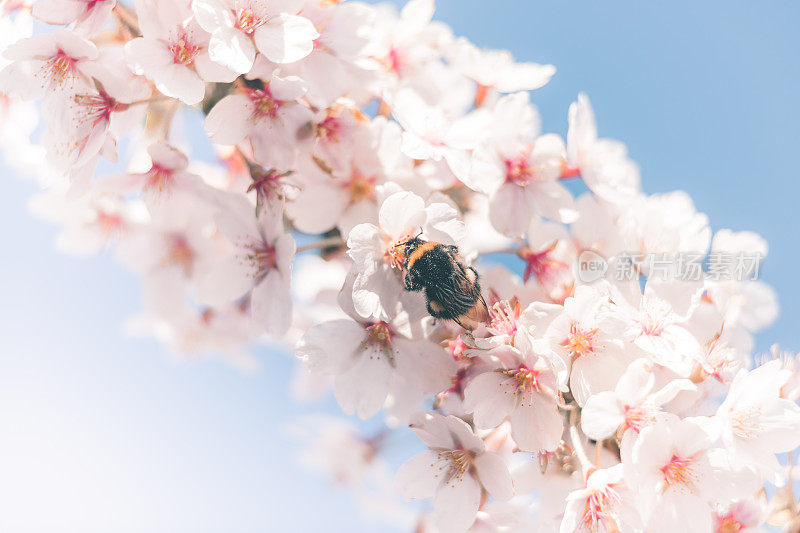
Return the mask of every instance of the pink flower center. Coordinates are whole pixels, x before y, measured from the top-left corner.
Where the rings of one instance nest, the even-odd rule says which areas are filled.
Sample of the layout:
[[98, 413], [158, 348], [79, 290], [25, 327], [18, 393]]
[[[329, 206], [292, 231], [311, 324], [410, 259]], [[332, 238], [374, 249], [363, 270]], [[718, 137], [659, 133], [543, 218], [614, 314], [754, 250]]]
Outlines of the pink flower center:
[[174, 63], [189, 66], [193, 64], [196, 57], [199, 53], [202, 47], [191, 42], [190, 38], [185, 30], [182, 30], [177, 40], [171, 42], [168, 48], [172, 54]]
[[278, 110], [283, 103], [273, 98], [268, 86], [262, 90], [246, 88], [244, 89], [247, 95], [253, 104], [255, 109], [253, 114], [255, 119], [270, 118], [275, 118]]
[[[240, 7], [235, 10], [235, 26], [244, 32], [248, 34], [254, 33], [256, 29], [265, 24], [269, 19], [261, 14], [265, 12], [265, 7], [257, 5], [260, 3], [256, 0], [251, 0], [247, 5]], [[255, 2], [256, 6], [253, 5]]]
[[505, 160], [506, 174], [506, 182], [513, 183], [522, 186], [527, 185], [535, 176], [534, 170], [530, 165], [527, 153], [524, 153], [517, 157]]
[[68, 55], [63, 51], [59, 49], [56, 54], [47, 61], [43, 69], [54, 83], [58, 85], [64, 84], [66, 80], [74, 78], [75, 72], [75, 65], [78, 61]]
[[645, 303], [645, 307], [639, 321], [643, 335], [654, 336], [660, 336], [663, 332], [667, 325], [667, 319], [670, 312], [670, 306], [662, 301], [651, 301]]
[[522, 365], [518, 368], [514, 370], [503, 370], [500, 372], [512, 378], [513, 378], [514, 393], [521, 393], [523, 394], [538, 391], [540, 387], [539, 378], [541, 372]]
[[146, 178], [144, 188], [147, 190], [154, 190], [160, 193], [171, 185], [173, 176], [173, 170], [162, 166], [156, 163], [153, 163], [151, 168], [146, 175]]
[[459, 336], [452, 340], [448, 341], [447, 345], [451, 355], [455, 360], [459, 360], [468, 358], [464, 355], [464, 351], [467, 347], [467, 346], [463, 339]]
[[277, 256], [275, 247], [262, 242], [253, 244], [248, 247], [249, 250], [245, 256], [246, 261], [250, 263], [254, 271], [254, 278], [259, 279], [272, 270], [277, 268]]
[[[608, 486], [603, 490], [596, 490], [587, 498], [582, 519], [582, 523], [588, 531], [615, 531], [619, 529], [612, 517], [611, 511], [614, 505], [619, 501], [619, 497], [617, 493]], [[612, 525], [615, 527], [603, 527]]]
[[5, 11], [5, 13], [9, 15], [18, 9], [29, 9], [29, 7], [24, 0], [12, 0], [0, 6], [0, 10]]
[[641, 324], [642, 330], [642, 334], [650, 336], [660, 336], [663, 332], [664, 328], [664, 324], [659, 321], [650, 319], [652, 317], [646, 317], [651, 320], [645, 319]]
[[738, 533], [746, 527], [734, 516], [733, 511], [723, 516], [719, 516], [715, 517], [715, 533]]
[[109, 235], [122, 227], [123, 218], [115, 214], [102, 211], [98, 211], [96, 215], [96, 221], [105, 235]]
[[552, 253], [558, 245], [558, 241], [554, 241], [550, 246], [538, 253], [526, 248], [522, 249], [519, 254], [526, 263], [526, 267], [524, 273], [524, 280], [528, 281], [532, 275], [543, 284], [553, 279], [558, 272], [568, 268], [567, 264], [552, 257]]
[[650, 422], [652, 417], [649, 414], [646, 409], [641, 407], [627, 406], [624, 407], [625, 419], [623, 430], [632, 429], [638, 433], [642, 428]]
[[119, 111], [123, 111], [128, 108], [128, 105], [119, 103], [105, 92], [101, 92], [95, 95], [87, 94], [74, 95], [74, 102], [83, 108], [84, 116], [91, 121], [92, 128], [103, 122], [108, 122], [112, 113]]
[[376, 180], [376, 176], [366, 176], [359, 170], [354, 168], [349, 179], [344, 183], [344, 187], [350, 198], [350, 204], [355, 204], [365, 200], [370, 201], [376, 201], [375, 184]]
[[386, 62], [388, 67], [391, 72], [393, 72], [399, 76], [401, 74], [401, 70], [403, 70], [403, 61], [399, 52], [393, 47], [389, 52]]
[[598, 329], [584, 330], [578, 322], [573, 322], [570, 326], [569, 332], [567, 336], [560, 344], [565, 347], [569, 355], [574, 358], [585, 357], [593, 353], [595, 348], [594, 343], [596, 342], [598, 334]]
[[[459, 450], [448, 450], [439, 452], [437, 458], [440, 464], [439, 470], [444, 477], [446, 483], [452, 486], [461, 481], [466, 473], [470, 470], [474, 457], [472, 453], [466, 450], [457, 449]], [[439, 477], [438, 472], [434, 477]], [[431, 467], [436, 466], [431, 463]]]
[[392, 269], [402, 270], [405, 257], [404, 247], [403, 244], [418, 233], [417, 228], [408, 231], [395, 240], [390, 236], [384, 234], [384, 262], [390, 265]]
[[490, 319], [490, 329], [493, 334], [498, 335], [506, 335], [510, 337], [511, 343], [517, 331], [517, 320], [521, 313], [521, 307], [518, 301], [514, 301], [513, 305], [507, 300], [503, 300], [495, 303], [489, 311]]
[[730, 420], [733, 435], [743, 440], [749, 440], [758, 436], [763, 431], [760, 425], [761, 409], [755, 406], [750, 406], [732, 413]]
[[365, 326], [367, 337], [365, 341], [366, 345], [378, 346], [383, 349], [389, 348], [394, 334], [389, 324], [383, 321], [381, 321]]
[[335, 117], [329, 116], [317, 125], [317, 137], [320, 141], [327, 142], [340, 142], [340, 132], [342, 128], [342, 125], [339, 119]]
[[692, 488], [697, 479], [694, 469], [694, 458], [681, 458], [673, 454], [670, 462], [661, 468], [665, 485], [668, 487], [685, 487]]
[[256, 192], [257, 209], [258, 213], [268, 201], [274, 198], [279, 199], [283, 199], [287, 189], [290, 189], [295, 186], [285, 181], [284, 178], [290, 175], [291, 171], [281, 173], [274, 169], [265, 170], [257, 165], [250, 165], [250, 174], [253, 181], [248, 187], [247, 192]]
[[187, 276], [191, 273], [195, 254], [185, 237], [181, 236], [174, 236], [171, 240], [167, 254], [165, 258], [165, 263], [177, 265], [183, 269]]

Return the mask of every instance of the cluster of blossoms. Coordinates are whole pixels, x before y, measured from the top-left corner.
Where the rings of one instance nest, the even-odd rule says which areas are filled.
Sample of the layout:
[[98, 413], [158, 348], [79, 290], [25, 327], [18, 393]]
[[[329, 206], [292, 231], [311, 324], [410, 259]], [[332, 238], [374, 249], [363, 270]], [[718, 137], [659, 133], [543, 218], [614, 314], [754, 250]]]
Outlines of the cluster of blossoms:
[[[306, 400], [332, 392], [344, 412], [365, 419], [382, 413], [387, 428], [366, 439], [348, 422], [314, 419], [303, 461], [360, 490], [364, 503], [399, 524], [405, 515], [388, 494], [431, 500], [410, 522], [421, 532], [556, 531], [755, 532], [764, 524], [800, 528], [791, 490], [792, 474], [776, 457], [800, 446], [800, 362], [785, 353], [754, 364], [753, 335], [777, 318], [775, 292], [758, 280], [652, 276], [641, 266], [633, 279], [583, 281], [576, 271], [576, 259], [587, 250], [599, 255], [748, 253], [766, 255], [766, 243], [754, 233], [712, 229], [684, 192], [645, 195], [636, 168], [622, 143], [598, 137], [592, 106], [583, 94], [569, 107], [567, 137], [541, 132], [539, 116], [528, 92], [544, 86], [555, 73], [553, 66], [515, 62], [508, 52], [479, 49], [433, 19], [433, 0], [411, 0], [401, 9], [332, 0], [134, 0], [4, 0], [0, 30], [0, 142], [8, 164], [34, 174], [48, 189], [32, 201], [33, 210], [63, 227], [56, 244], [65, 251], [90, 254], [113, 246], [119, 261], [142, 276], [143, 312], [126, 325], [131, 332], [156, 336], [179, 354], [223, 354], [240, 365], [253, 365], [248, 348], [254, 344], [290, 344], [301, 362], [293, 392]], [[427, 315], [423, 294], [403, 291], [403, 241], [417, 236], [457, 247], [479, 273], [489, 318], [471, 332]], [[425, 446], [388, 481], [385, 442], [408, 425]], [[57, 28], [33, 36], [33, 18]]]

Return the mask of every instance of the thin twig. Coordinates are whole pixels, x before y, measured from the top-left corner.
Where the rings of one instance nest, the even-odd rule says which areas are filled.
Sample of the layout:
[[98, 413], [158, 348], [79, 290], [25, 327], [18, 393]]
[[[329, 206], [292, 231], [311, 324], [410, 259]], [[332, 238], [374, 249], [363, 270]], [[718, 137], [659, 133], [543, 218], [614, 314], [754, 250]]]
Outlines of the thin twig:
[[324, 248], [339, 246], [344, 246], [346, 243], [342, 237], [338, 236], [329, 237], [304, 246], [299, 247], [296, 252], [298, 254], [306, 251]]
[[512, 248], [508, 247], [510, 248], [505, 248], [483, 252], [478, 254], [483, 256], [493, 254], [499, 254], [506, 253], [514, 255], [519, 255], [519, 248]]

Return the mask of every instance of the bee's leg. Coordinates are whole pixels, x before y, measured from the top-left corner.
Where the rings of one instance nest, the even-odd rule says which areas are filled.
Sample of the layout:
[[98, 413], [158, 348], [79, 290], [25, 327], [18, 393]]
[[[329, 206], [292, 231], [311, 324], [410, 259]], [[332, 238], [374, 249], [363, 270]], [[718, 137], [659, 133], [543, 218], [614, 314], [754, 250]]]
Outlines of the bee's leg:
[[470, 332], [476, 328], [480, 324], [466, 314], [452, 319], [460, 326], [467, 331]]
[[478, 320], [485, 322], [489, 317], [489, 311], [488, 306], [483, 297], [479, 292], [479, 298], [482, 305], [482, 311], [481, 309], [478, 316]]
[[440, 318], [444, 309], [442, 305], [435, 301], [428, 299], [426, 302], [426, 307], [429, 314], [435, 318]]
[[464, 341], [466, 345], [472, 348], [478, 347], [476, 345], [476, 343], [475, 338], [472, 332], [472, 331], [467, 330], [463, 335]]
[[466, 330], [468, 329], [460, 322], [459, 317], [454, 317], [453, 320], [455, 322], [461, 327]]

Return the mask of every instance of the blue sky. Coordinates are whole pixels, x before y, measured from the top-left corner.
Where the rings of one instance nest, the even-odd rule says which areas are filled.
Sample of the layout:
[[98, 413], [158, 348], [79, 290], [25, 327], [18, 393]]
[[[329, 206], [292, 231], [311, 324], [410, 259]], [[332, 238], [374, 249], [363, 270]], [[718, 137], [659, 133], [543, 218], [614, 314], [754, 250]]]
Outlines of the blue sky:
[[[15, 532], [215, 532], [375, 531], [377, 526], [361, 517], [347, 492], [330, 488], [322, 477], [302, 470], [290, 460], [294, 445], [280, 431], [288, 420], [317, 408], [291, 405], [286, 390], [293, 362], [283, 354], [261, 353], [270, 370], [250, 376], [214, 359], [190, 363], [175, 361], [155, 342], [124, 338], [120, 324], [139, 308], [139, 282], [106, 255], [85, 260], [61, 255], [51, 249], [55, 228], [28, 215], [24, 205], [35, 189], [0, 166], [6, 188], [0, 198], [0, 240], [3, 244], [0, 375], [0, 530]], [[800, 6], [796, 2], [694, 1], [653, 2], [604, 0], [532, 1], [440, 0], [436, 17], [481, 46], [510, 49], [518, 59], [554, 63], [559, 69], [551, 84], [532, 95], [541, 111], [545, 130], [566, 133], [566, 108], [580, 90], [588, 93], [596, 110], [601, 135], [624, 140], [642, 169], [644, 187], [648, 193], [684, 189], [692, 195], [699, 211], [709, 214], [713, 227], [760, 232], [772, 245], [762, 274], [780, 293], [782, 314], [778, 323], [758, 337], [759, 350], [777, 341], [787, 349], [800, 348], [800, 296], [795, 276], [800, 256], [795, 222], [800, 185], [795, 177], [800, 118], [800, 36], [796, 30]], [[322, 409], [337, 413], [330, 401]]]

